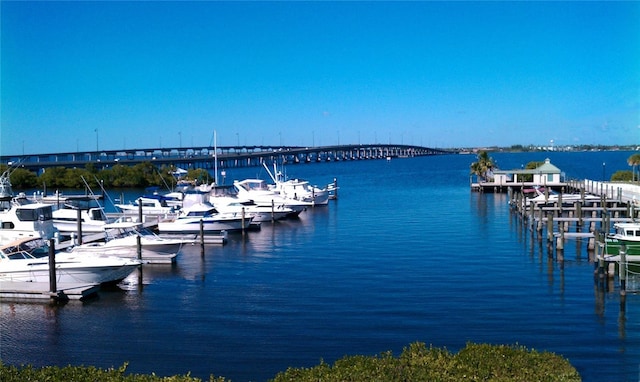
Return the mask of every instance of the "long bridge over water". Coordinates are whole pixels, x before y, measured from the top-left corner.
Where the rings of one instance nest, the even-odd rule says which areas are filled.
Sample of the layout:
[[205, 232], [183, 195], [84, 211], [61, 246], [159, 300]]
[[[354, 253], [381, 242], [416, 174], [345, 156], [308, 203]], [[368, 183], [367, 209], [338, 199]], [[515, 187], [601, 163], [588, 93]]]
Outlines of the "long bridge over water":
[[342, 145], [311, 147], [287, 146], [230, 146], [172, 147], [71, 152], [23, 155], [0, 155], [0, 163], [21, 167], [38, 173], [50, 167], [83, 168], [90, 163], [100, 169], [111, 167], [117, 164], [134, 165], [145, 162], [151, 162], [158, 166], [171, 165], [187, 169], [197, 168], [214, 169], [216, 165], [220, 169], [228, 168], [260, 166], [264, 163], [307, 163], [316, 162], [397, 158], [449, 154], [456, 153], [448, 150], [401, 144], [367, 144], [363, 145]]

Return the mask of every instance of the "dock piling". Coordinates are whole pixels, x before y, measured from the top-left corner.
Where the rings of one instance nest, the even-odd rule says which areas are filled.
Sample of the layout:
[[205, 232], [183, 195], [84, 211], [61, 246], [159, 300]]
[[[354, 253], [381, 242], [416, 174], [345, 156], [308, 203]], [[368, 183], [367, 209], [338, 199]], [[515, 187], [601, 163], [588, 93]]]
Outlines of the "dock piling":
[[199, 228], [200, 238], [201, 256], [204, 256], [205, 251], [205, 247], [204, 228], [204, 223], [202, 218], [200, 221], [200, 226]]
[[626, 250], [626, 246], [623, 242], [620, 246], [619, 251], [620, 259], [619, 268], [620, 290], [620, 295], [626, 295], [626, 285], [627, 269]]
[[82, 245], [83, 243], [82, 223], [81, 210], [79, 207], [77, 210], [77, 227], [78, 241], [78, 245]]
[[50, 291], [53, 297], [57, 292], [57, 284], [56, 271], [55, 248], [55, 243], [54, 239], [49, 239], [49, 251], [48, 255], [49, 263], [49, 281]]

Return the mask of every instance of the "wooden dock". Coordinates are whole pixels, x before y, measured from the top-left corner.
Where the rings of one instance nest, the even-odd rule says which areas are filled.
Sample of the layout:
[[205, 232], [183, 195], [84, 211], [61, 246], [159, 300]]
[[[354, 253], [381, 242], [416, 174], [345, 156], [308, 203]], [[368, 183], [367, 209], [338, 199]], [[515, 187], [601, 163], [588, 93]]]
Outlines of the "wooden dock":
[[74, 283], [58, 283], [56, 292], [50, 292], [50, 283], [40, 282], [1, 281], [0, 282], [0, 296], [3, 300], [8, 299], [17, 300], [28, 299], [65, 301], [72, 300], [83, 300], [95, 296], [100, 288], [98, 284]]
[[[578, 188], [570, 189], [574, 194], [579, 192], [582, 197], [574, 200], [564, 200], [560, 197], [554, 201], [536, 203], [524, 197], [520, 189], [509, 189], [509, 203], [513, 212], [518, 215], [533, 237], [541, 241], [546, 240], [547, 245], [561, 260], [566, 240], [587, 240], [587, 251], [592, 252], [595, 263], [594, 277], [601, 286], [617, 276], [620, 283], [620, 292], [623, 296], [629, 288], [626, 280], [630, 277], [627, 273], [628, 262], [638, 262], [630, 257], [605, 257], [605, 238], [615, 223], [636, 221], [640, 220], [640, 185], [615, 184], [607, 186], [601, 182], [595, 184], [586, 181], [575, 183]], [[597, 198], [585, 198], [586, 194], [599, 196]]]
[[[160, 234], [159, 237], [173, 238], [173, 239], [177, 238], [183, 240], [185, 244], [223, 245], [227, 243], [228, 235], [225, 231], [218, 234], [206, 234], [201, 237], [199, 234], [181, 235]], [[105, 233], [95, 233], [91, 234], [82, 234], [82, 243], [87, 243], [101, 241], [105, 241]], [[71, 237], [70, 239], [56, 242], [56, 250], [65, 250], [77, 244], [78, 241], [76, 237]], [[150, 219], [143, 223], [143, 227], [151, 230], [152, 231], [157, 231], [157, 225], [158, 221], [154, 219]]]

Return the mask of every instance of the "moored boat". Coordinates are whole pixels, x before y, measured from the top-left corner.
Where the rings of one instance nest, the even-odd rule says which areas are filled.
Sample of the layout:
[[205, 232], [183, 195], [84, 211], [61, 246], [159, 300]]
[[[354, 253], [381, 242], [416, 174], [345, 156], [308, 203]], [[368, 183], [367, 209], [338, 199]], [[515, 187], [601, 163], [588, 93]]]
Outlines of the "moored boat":
[[278, 220], [290, 217], [296, 216], [300, 213], [282, 204], [277, 204], [273, 203], [269, 205], [264, 204], [260, 205], [251, 200], [238, 197], [237, 193], [233, 186], [213, 186], [209, 192], [208, 197], [209, 202], [220, 212], [225, 213], [231, 213], [240, 214], [245, 213], [245, 216], [254, 218], [252, 220], [253, 223]]
[[141, 209], [143, 215], [165, 215], [174, 213], [178, 211], [180, 207], [173, 206], [168, 204], [166, 199], [159, 197], [151, 197], [147, 196], [145, 197], [141, 197], [127, 204], [115, 204], [115, 207], [121, 212], [127, 214], [137, 214]]
[[224, 231], [228, 232], [237, 231], [244, 229], [248, 229], [252, 222], [252, 218], [233, 213], [220, 213], [214, 206], [209, 203], [197, 203], [187, 207], [183, 207], [177, 217], [172, 220], [158, 222], [158, 229], [161, 234], [188, 234], [186, 233], [198, 234], [201, 230], [206, 233], [218, 233]]
[[623, 222], [614, 224], [614, 232], [606, 235], [604, 242], [602, 243], [604, 259], [608, 261], [620, 261], [621, 259], [620, 252], [623, 245], [625, 249], [626, 260], [629, 262], [640, 262], [640, 222]]
[[285, 175], [277, 169], [276, 165], [274, 163], [274, 173], [271, 173], [265, 163], [263, 165], [275, 184], [269, 186], [269, 188], [285, 198], [306, 202], [311, 202], [314, 206], [327, 205], [330, 195], [328, 188], [321, 188], [311, 185], [309, 181], [301, 179], [286, 179]]
[[31, 203], [22, 193], [10, 201], [0, 201], [0, 244], [5, 244], [17, 239], [27, 237], [49, 239], [54, 237], [57, 231], [53, 223], [52, 206], [47, 204], [39, 203]]
[[314, 202], [282, 197], [280, 193], [270, 189], [266, 182], [260, 179], [245, 179], [241, 181], [234, 181], [233, 184], [237, 191], [239, 199], [251, 200], [257, 204], [262, 206], [281, 205], [291, 208], [294, 212], [294, 214], [299, 214], [306, 209], [314, 206]]
[[560, 203], [560, 202], [565, 205], [571, 205], [578, 201], [585, 202], [592, 202], [600, 200], [600, 198], [596, 196], [588, 194], [570, 194], [560, 193], [548, 188], [535, 186], [535, 187], [523, 190], [523, 192], [530, 195], [527, 200], [527, 204], [532, 201], [537, 205], [542, 205]]
[[134, 259], [138, 258], [138, 237], [140, 237], [140, 259], [145, 263], [159, 264], [166, 263], [174, 263], [177, 256], [185, 241], [178, 239], [162, 238], [145, 228], [140, 223], [132, 222], [116, 222], [105, 225], [105, 242], [93, 242], [75, 246], [69, 250], [73, 253], [96, 253]]
[[[103, 284], [120, 282], [136, 269], [142, 262], [132, 259], [125, 259], [113, 256], [78, 254], [63, 252], [57, 252], [55, 256], [55, 265], [56, 281], [62, 283], [74, 283]], [[23, 239], [4, 245], [0, 247], [0, 281], [37, 282], [49, 282], [50, 273], [49, 258], [44, 256], [38, 257], [21, 247]]]
[[77, 199], [71, 199], [64, 203], [60, 208], [53, 210], [52, 214], [54, 225], [59, 232], [66, 235], [73, 233], [77, 233], [78, 229], [78, 214], [80, 217], [82, 234], [104, 232], [105, 225], [109, 223], [109, 219], [107, 218], [103, 207], [100, 206], [94, 198], [88, 199]]

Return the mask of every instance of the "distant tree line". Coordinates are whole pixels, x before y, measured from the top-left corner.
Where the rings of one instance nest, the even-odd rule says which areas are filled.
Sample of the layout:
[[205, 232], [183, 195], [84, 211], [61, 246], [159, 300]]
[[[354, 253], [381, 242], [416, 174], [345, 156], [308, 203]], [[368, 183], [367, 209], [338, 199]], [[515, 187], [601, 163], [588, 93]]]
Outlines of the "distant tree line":
[[[493, 170], [498, 168], [497, 167], [494, 160], [489, 154], [487, 150], [478, 151], [477, 160], [470, 165], [470, 175], [476, 175], [481, 181], [491, 181], [493, 177]], [[633, 154], [627, 159], [627, 163], [633, 170], [619, 170], [613, 173], [609, 181], [620, 182], [636, 182], [640, 181], [640, 171], [637, 170], [640, 166], [640, 154]], [[535, 169], [542, 165], [545, 162], [540, 162], [534, 161], [527, 164], [525, 169]], [[519, 179], [524, 182], [529, 182], [533, 180], [533, 174], [524, 174], [519, 176]]]
[[[142, 188], [154, 186], [173, 188], [176, 183], [176, 178], [171, 174], [176, 170], [175, 166], [165, 166], [157, 167], [149, 161], [132, 166], [118, 164], [108, 168], [98, 170], [94, 164], [90, 163], [83, 168], [74, 168], [56, 167], [48, 168], [40, 175], [23, 168], [8, 169], [6, 165], [0, 166], [1, 173], [9, 170], [12, 188], [20, 190], [25, 189], [42, 188], [46, 190], [55, 189], [82, 189], [88, 186], [95, 190], [101, 185], [106, 188]], [[192, 169], [182, 178], [196, 182], [208, 183], [212, 181], [210, 174], [205, 169]]]

